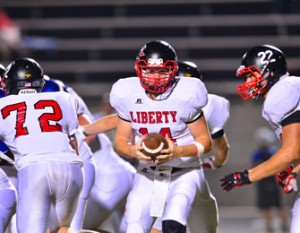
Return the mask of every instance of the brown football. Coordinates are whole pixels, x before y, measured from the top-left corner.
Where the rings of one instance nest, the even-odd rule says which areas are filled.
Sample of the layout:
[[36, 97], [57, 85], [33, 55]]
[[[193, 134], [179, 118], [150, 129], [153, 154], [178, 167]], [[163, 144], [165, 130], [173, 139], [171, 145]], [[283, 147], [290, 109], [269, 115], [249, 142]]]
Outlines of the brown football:
[[168, 147], [168, 143], [165, 137], [158, 133], [150, 133], [146, 135], [142, 142], [143, 151], [142, 152], [147, 156], [151, 157], [152, 161], [154, 161], [156, 160], [156, 156], [160, 155], [162, 153], [160, 153], [162, 149], [167, 149]]

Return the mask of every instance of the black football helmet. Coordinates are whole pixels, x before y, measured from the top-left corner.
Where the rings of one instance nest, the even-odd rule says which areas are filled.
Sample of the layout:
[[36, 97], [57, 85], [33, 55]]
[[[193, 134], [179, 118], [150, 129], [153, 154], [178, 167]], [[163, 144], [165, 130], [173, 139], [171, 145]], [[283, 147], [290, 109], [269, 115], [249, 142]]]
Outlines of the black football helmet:
[[238, 86], [237, 87], [237, 91], [243, 100], [247, 100], [251, 98], [257, 99], [261, 94], [265, 94], [280, 78], [282, 76], [287, 73], [287, 67], [286, 60], [285, 56], [281, 50], [274, 46], [268, 45], [263, 45], [254, 47], [244, 54], [242, 58], [241, 64], [236, 73], [236, 77], [242, 77], [245, 81], [251, 73], [253, 80], [249, 82], [246, 82]]
[[192, 62], [188, 61], [178, 61], [178, 70], [176, 76], [183, 77], [195, 77], [200, 79], [201, 80], [202, 80], [202, 76], [201, 73], [198, 68], [196, 64]]
[[[137, 75], [140, 79], [141, 84], [143, 88], [147, 91], [151, 93], [163, 93], [172, 86], [175, 80], [175, 76], [178, 68], [177, 61], [177, 55], [175, 49], [168, 43], [164, 41], [158, 40], [154, 40], [156, 41], [151, 41], [144, 45], [139, 52], [136, 58], [135, 68]], [[149, 77], [147, 73], [148, 70], [152, 70], [154, 69], [160, 69], [166, 71], [163, 78], [156, 77], [156, 78]]]
[[4, 88], [7, 95], [18, 94], [20, 90], [27, 89], [34, 89], [38, 92], [42, 92], [43, 87], [44, 83], [44, 76], [43, 71], [41, 67], [34, 59], [28, 58], [21, 58], [16, 60], [9, 64], [6, 70], [2, 84], [3, 88]]

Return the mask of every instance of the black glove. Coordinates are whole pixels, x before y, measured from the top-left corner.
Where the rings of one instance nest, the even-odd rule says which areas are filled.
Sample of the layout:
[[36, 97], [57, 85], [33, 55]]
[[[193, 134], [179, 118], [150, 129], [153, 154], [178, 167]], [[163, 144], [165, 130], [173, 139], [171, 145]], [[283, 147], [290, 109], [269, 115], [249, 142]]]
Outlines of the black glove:
[[221, 185], [223, 189], [224, 190], [229, 191], [233, 188], [237, 186], [238, 187], [245, 185], [252, 183], [251, 182], [248, 177], [248, 171], [246, 170], [243, 172], [237, 172], [226, 175], [225, 177], [220, 180], [221, 181]]

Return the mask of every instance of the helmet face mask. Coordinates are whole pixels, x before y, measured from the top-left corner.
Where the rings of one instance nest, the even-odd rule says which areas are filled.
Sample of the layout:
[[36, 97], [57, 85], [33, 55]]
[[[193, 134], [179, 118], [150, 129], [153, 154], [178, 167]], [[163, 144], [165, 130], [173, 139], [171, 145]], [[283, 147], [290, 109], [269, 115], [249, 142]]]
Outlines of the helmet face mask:
[[[246, 67], [246, 68], [242, 66], [238, 70], [236, 75], [239, 77], [242, 77], [246, 82], [238, 86], [237, 87], [236, 89], [238, 93], [243, 100], [247, 100], [251, 98], [256, 99], [258, 98], [266, 86], [267, 86], [268, 82], [262, 75], [260, 71], [257, 67], [253, 66]], [[251, 78], [251, 81], [246, 81], [249, 78]]]
[[177, 60], [177, 56], [175, 50], [167, 42], [161, 41], [151, 41], [146, 44], [140, 51], [136, 59], [135, 68], [137, 75], [140, 79], [141, 86], [149, 93], [163, 93], [173, 85], [178, 67], [176, 60]]
[[258, 46], [251, 49], [245, 53], [242, 59], [241, 65], [236, 72], [236, 76], [244, 79], [245, 83], [244, 83], [236, 87], [238, 93], [243, 100], [253, 99], [257, 99], [261, 96], [264, 96], [275, 83], [279, 81], [280, 77], [287, 73], [287, 67], [285, 57], [283, 53], [277, 48], [273, 46], [267, 45]]
[[43, 71], [39, 64], [34, 60], [30, 58], [23, 58], [13, 61], [7, 68], [2, 81], [2, 85], [7, 95], [15, 94], [19, 94], [20, 91], [26, 92], [28, 93], [41, 92], [44, 84], [44, 76]]

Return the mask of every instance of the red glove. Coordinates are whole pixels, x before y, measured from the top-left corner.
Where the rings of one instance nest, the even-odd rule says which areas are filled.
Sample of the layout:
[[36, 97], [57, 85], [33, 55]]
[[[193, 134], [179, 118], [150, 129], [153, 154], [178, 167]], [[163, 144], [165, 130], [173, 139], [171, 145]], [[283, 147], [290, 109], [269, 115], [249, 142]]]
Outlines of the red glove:
[[297, 192], [298, 190], [296, 176], [297, 178], [297, 174], [296, 173], [292, 173], [293, 167], [293, 165], [291, 165], [283, 171], [276, 174], [275, 177], [276, 183], [282, 188], [285, 193]]
[[213, 170], [217, 168], [214, 163], [214, 159], [211, 155], [211, 157], [208, 157], [203, 159], [203, 163], [202, 166], [207, 169], [213, 169]]

